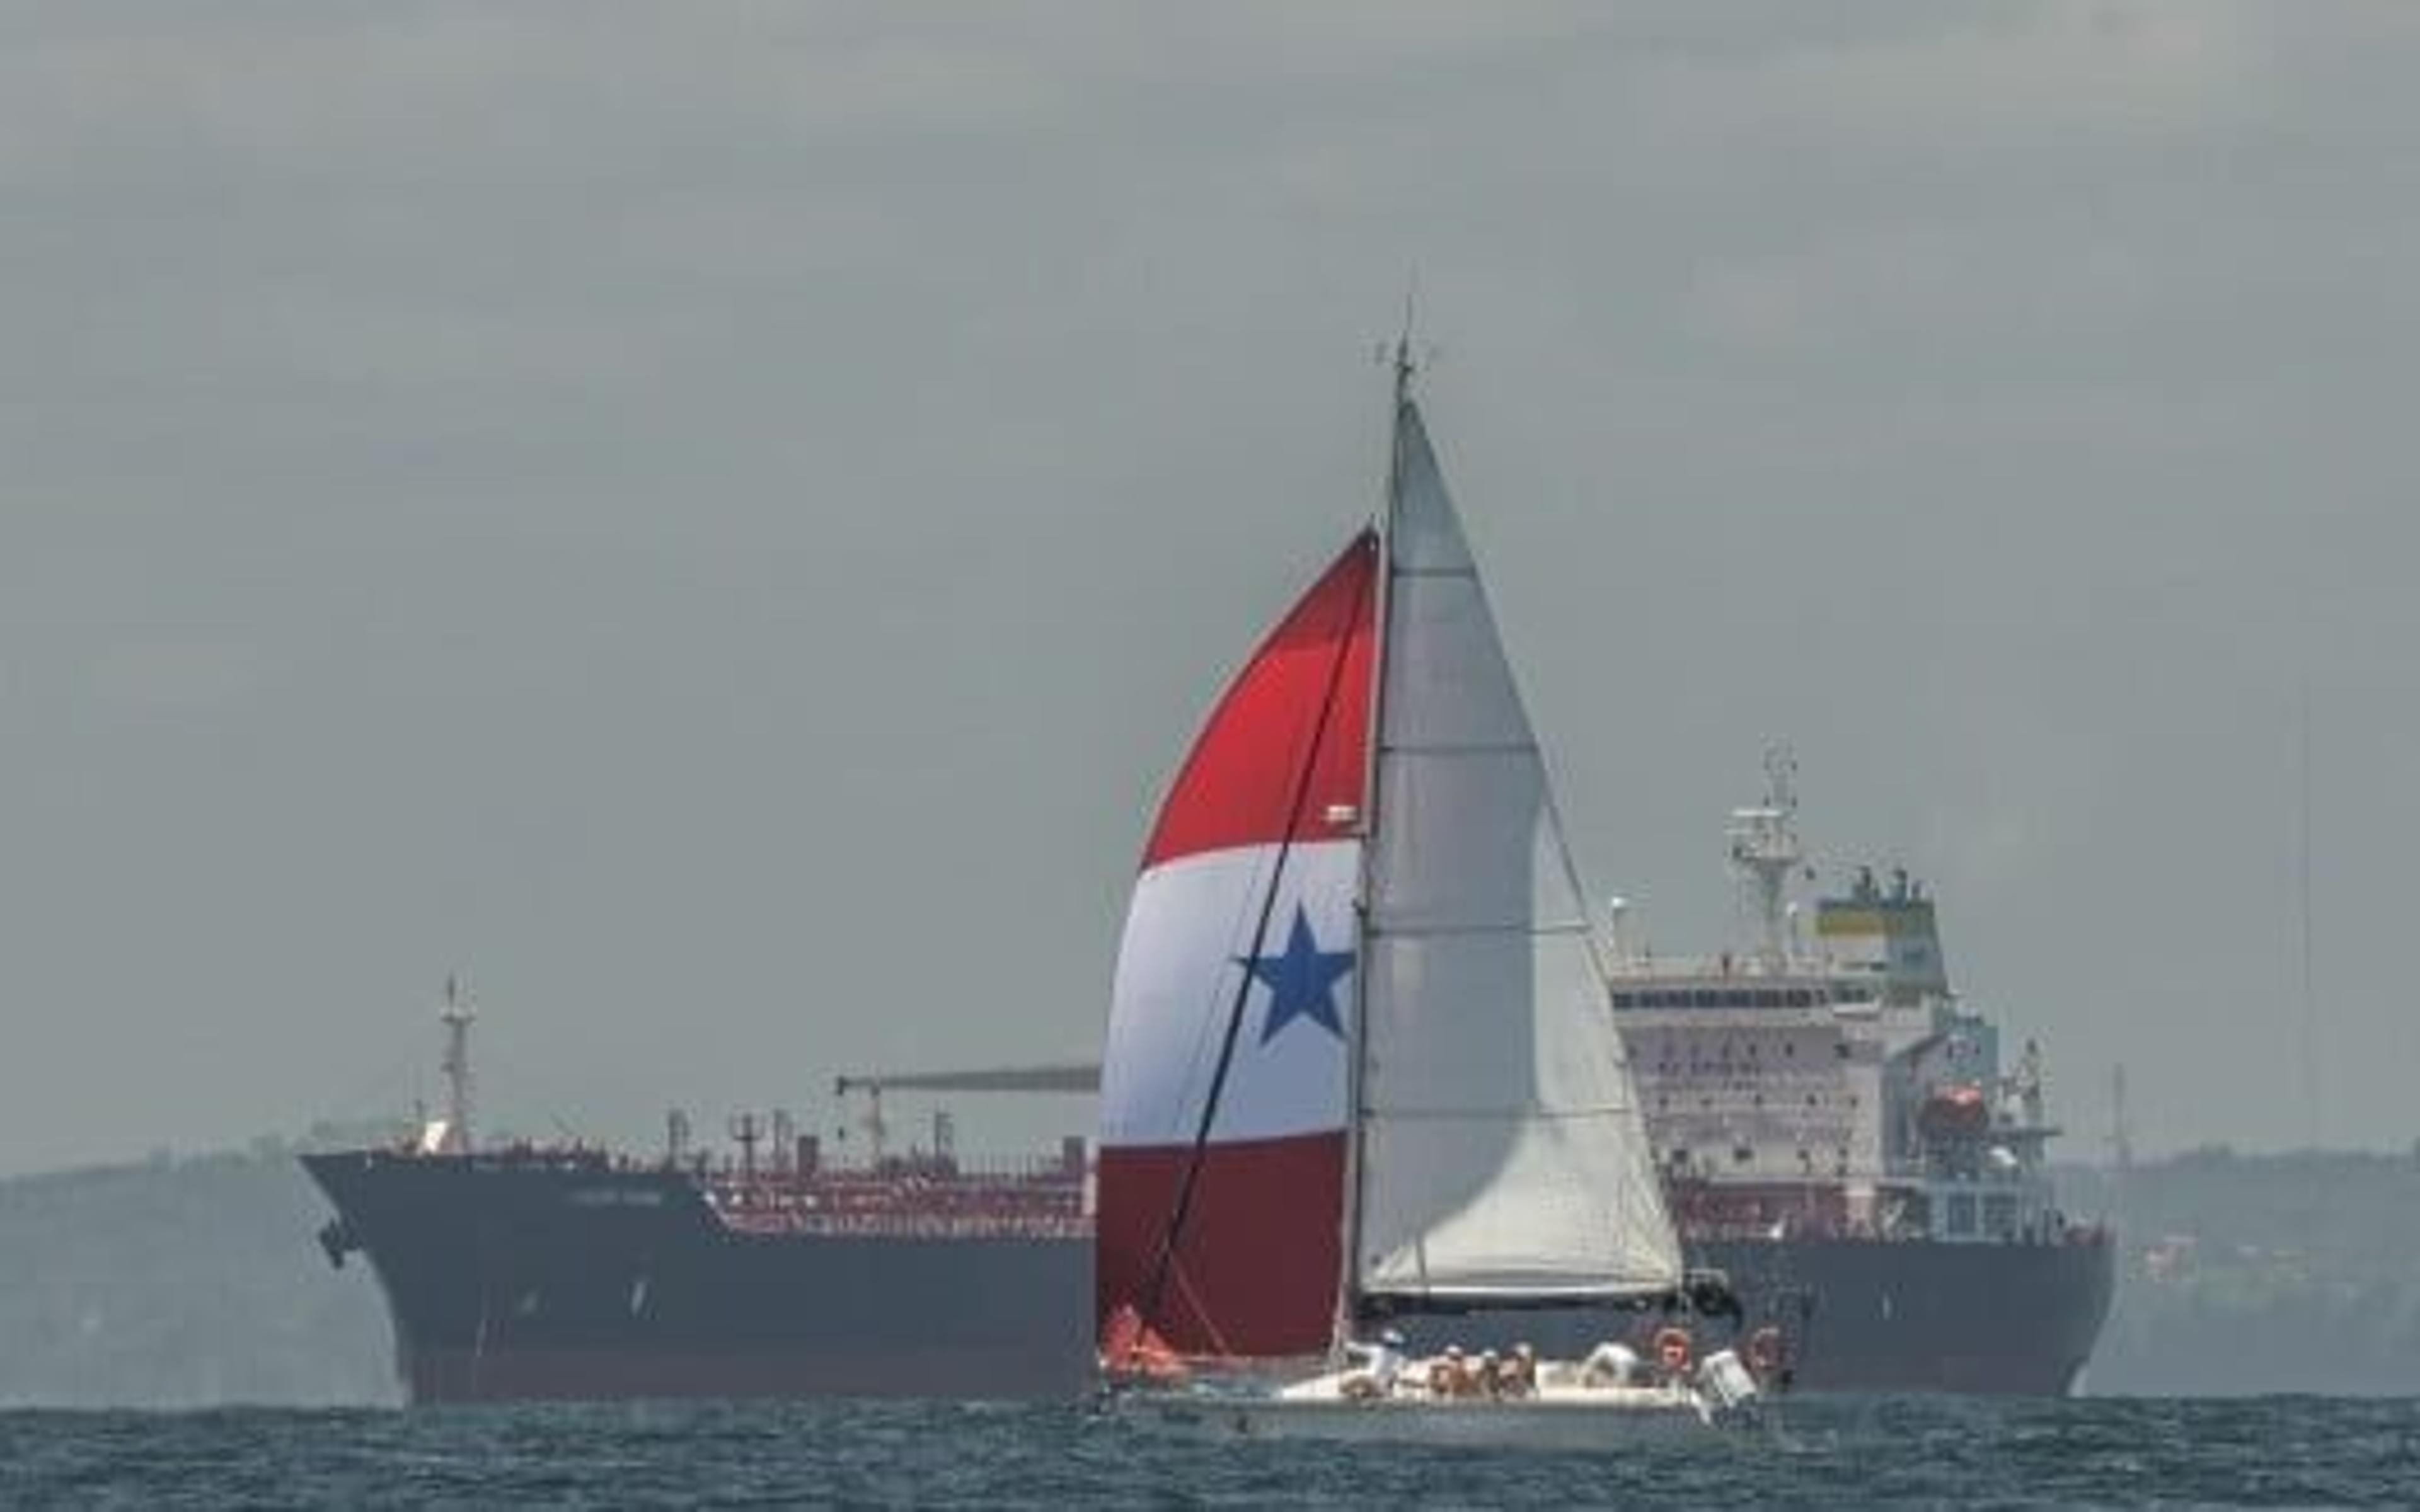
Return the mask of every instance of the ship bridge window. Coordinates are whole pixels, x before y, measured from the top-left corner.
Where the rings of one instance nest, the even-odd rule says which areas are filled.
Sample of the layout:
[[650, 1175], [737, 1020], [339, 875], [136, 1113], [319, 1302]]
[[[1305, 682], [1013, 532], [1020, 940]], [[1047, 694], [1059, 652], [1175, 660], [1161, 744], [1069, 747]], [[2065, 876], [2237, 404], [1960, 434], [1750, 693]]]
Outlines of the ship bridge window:
[[1983, 1199], [1983, 1230], [1988, 1237], [2005, 1241], [2015, 1237], [2017, 1227], [2017, 1203], [2013, 1195], [1992, 1195]]

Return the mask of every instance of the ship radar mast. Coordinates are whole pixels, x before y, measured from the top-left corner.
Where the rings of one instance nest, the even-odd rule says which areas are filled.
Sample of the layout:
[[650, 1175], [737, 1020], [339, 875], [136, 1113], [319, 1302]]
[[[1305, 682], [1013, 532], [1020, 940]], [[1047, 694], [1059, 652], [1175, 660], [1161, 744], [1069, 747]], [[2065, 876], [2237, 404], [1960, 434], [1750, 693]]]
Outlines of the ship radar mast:
[[473, 1078], [469, 1050], [469, 1028], [477, 1015], [458, 975], [449, 975], [445, 982], [443, 1000], [439, 1016], [447, 1032], [442, 1068], [447, 1089], [446, 1115], [442, 1123], [424, 1132], [423, 1147], [430, 1153], [470, 1154], [472, 1148], [472, 1104]]
[[1759, 958], [1769, 967], [1786, 966], [1790, 952], [1789, 921], [1785, 911], [1787, 880], [1803, 861], [1803, 850], [1794, 827], [1796, 763], [1788, 746], [1769, 747], [1763, 764], [1768, 782], [1761, 805], [1732, 810], [1727, 832], [1730, 860], [1742, 880], [1758, 935]]

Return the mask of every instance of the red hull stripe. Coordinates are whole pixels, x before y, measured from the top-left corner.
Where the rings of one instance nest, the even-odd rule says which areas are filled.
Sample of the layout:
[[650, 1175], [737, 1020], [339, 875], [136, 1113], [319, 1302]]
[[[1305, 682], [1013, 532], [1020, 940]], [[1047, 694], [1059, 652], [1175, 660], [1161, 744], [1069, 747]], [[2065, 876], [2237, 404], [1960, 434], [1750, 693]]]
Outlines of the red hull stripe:
[[[1348, 547], [1256, 651], [1226, 692], [1198, 738], [1161, 810], [1143, 859], [1144, 870], [1172, 857], [1239, 845], [1343, 838], [1355, 834], [1364, 776], [1374, 627], [1375, 535], [1366, 530]], [[1302, 787], [1302, 765], [1315, 737], [1319, 744], [1308, 790]], [[1321, 711], [1333, 687], [1336, 702], [1322, 731]]]
[[[1339, 1265], [1345, 1137], [1339, 1134], [1218, 1145], [1205, 1148], [1187, 1222], [1156, 1314], [1144, 1320], [1169, 1346], [1185, 1354], [1267, 1357], [1316, 1353], [1330, 1344]], [[1192, 1150], [1182, 1147], [1104, 1149], [1099, 1154], [1096, 1270], [1097, 1331], [1122, 1304], [1143, 1311], [1163, 1237]]]

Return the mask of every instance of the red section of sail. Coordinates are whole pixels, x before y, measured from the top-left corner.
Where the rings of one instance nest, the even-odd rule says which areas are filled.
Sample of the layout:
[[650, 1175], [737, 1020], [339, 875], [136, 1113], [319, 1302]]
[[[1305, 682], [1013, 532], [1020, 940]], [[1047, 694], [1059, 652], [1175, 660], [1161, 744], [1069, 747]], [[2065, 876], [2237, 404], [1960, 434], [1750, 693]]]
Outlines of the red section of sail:
[[[1366, 530], [1346, 548], [1258, 649], [1226, 692], [1198, 738], [1161, 810], [1142, 860], [1144, 870], [1171, 858], [1239, 845], [1349, 837], [1357, 828], [1364, 776], [1374, 628], [1376, 534]], [[1307, 758], [1312, 765], [1307, 788], [1302, 778]]]
[[1193, 1158], [1192, 1147], [1109, 1148], [1099, 1152], [1096, 1299], [1098, 1338], [1132, 1337], [1136, 1319], [1170, 1350], [1187, 1355], [1264, 1358], [1316, 1354], [1329, 1346], [1338, 1281], [1345, 1142], [1342, 1132], [1292, 1138], [1209, 1145], [1202, 1149], [1191, 1203], [1155, 1309], [1149, 1293], [1187, 1167]]

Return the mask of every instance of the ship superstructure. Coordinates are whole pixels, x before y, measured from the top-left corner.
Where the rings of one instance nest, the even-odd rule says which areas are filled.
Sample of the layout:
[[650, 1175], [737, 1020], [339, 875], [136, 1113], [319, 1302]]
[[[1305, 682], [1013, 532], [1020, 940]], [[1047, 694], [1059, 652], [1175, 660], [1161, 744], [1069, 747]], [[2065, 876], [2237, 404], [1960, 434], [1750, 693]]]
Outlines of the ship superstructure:
[[[2059, 1131], [2046, 1119], [2041, 1052], [2031, 1040], [2005, 1069], [1997, 1026], [1964, 1005], [1949, 982], [1932, 899], [1902, 870], [1858, 869], [1845, 892], [1816, 899], [1811, 918], [1790, 896], [1792, 881], [1809, 875], [1795, 826], [1794, 768], [1786, 752], [1770, 754], [1764, 801], [1732, 811], [1726, 841], [1749, 926], [1745, 948], [1709, 958], [1659, 957], [1638, 942], [1627, 907], [1616, 904], [1609, 962], [1613, 1003], [1671, 1210], [1696, 1258], [1732, 1270], [1736, 1282], [1803, 1290], [1820, 1310], [1805, 1355], [1817, 1384], [2065, 1390], [2084, 1363], [2109, 1302], [2109, 1236], [2063, 1214], [2045, 1166], [2045, 1146]], [[2016, 1297], [2034, 1297], [2038, 1312], [2007, 1330], [2000, 1310]], [[1892, 1344], [1912, 1317], [1927, 1318], [1929, 1335]]]
[[1949, 984], [1931, 898], [1901, 869], [1885, 883], [1865, 866], [1844, 894], [1817, 900], [1809, 941], [1787, 883], [1804, 866], [1786, 758], [1775, 757], [1765, 803], [1732, 812], [1729, 850], [1757, 928], [1753, 948], [1707, 959], [1667, 959], [1631, 950], [1616, 929], [1612, 998], [1637, 1080], [1657, 1160], [1691, 1235], [1710, 1239], [1854, 1234], [1892, 1240], [1974, 1242], [2057, 1236], [2066, 1227], [2044, 1167], [2044, 1145], [2059, 1132], [2045, 1120], [2040, 1051], [2032, 1041], [2005, 1073], [1996, 1025], [1963, 1007]]

